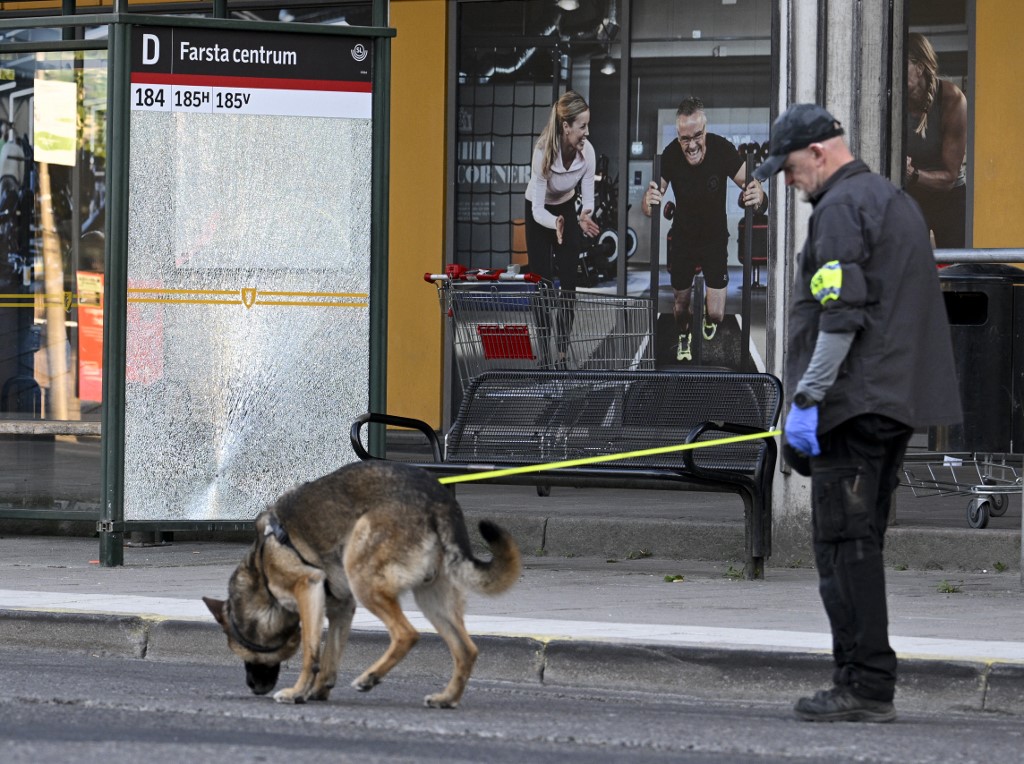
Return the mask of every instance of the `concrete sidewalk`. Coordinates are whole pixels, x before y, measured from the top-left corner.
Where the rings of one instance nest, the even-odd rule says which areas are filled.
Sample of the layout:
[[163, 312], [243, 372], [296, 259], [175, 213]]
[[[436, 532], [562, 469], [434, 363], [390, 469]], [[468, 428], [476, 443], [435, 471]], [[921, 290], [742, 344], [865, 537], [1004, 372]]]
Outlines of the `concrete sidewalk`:
[[[525, 571], [519, 584], [500, 598], [471, 597], [467, 623], [482, 651], [475, 677], [559, 685], [655, 690], [723, 699], [793, 698], [827, 685], [830, 678], [830, 636], [816, 588], [816, 573], [807, 567], [769, 567], [766, 581], [744, 581], [731, 564], [655, 558], [534, 556], [524, 542]], [[202, 595], [224, 597], [229, 576], [247, 545], [240, 543], [177, 541], [169, 546], [125, 549], [125, 567], [105, 570], [95, 563], [99, 542], [89, 538], [16, 536], [0, 538], [0, 643], [195, 663], [234, 663], [222, 635], [199, 599]], [[988, 569], [958, 572], [889, 569], [890, 632], [901, 662], [898, 706], [904, 710], [971, 709], [1024, 714], [1024, 595], [1017, 573]], [[348, 681], [383, 650], [386, 641], [380, 623], [360, 609], [340, 681]], [[397, 671], [442, 676], [450, 669], [446, 650], [436, 637], [426, 637]], [[414, 612], [412, 621], [426, 633], [431, 628]]]

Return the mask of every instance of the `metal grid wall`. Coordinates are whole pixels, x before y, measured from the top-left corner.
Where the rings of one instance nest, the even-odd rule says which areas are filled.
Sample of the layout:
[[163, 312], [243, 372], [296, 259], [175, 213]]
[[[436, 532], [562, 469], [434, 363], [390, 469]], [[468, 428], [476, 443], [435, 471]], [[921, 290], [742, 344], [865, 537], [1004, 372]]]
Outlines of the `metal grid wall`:
[[[555, 97], [555, 82], [514, 81], [506, 77], [499, 83], [492, 74], [469, 74], [461, 76], [457, 98], [458, 122], [455, 203], [456, 213], [455, 262], [473, 268], [505, 268], [512, 260], [516, 242], [514, 221], [523, 219], [525, 190], [529, 177], [533, 146], [544, 125]], [[548, 55], [534, 49], [517, 47], [496, 48], [473, 48], [463, 52], [476, 61], [491, 59], [495, 71], [500, 62], [520, 60], [527, 55]], [[524, 238], [518, 244], [525, 250]]]

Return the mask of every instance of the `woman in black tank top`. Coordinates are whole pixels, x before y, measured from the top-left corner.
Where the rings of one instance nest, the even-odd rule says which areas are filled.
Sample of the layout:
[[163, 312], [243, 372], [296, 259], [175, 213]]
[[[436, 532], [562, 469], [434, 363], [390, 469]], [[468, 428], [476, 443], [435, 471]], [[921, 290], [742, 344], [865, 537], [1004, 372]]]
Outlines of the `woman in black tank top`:
[[966, 179], [965, 168], [967, 112], [966, 99], [962, 91], [951, 82], [939, 79], [937, 58], [931, 44], [923, 35], [913, 33], [908, 36], [907, 88], [908, 96], [905, 141], [906, 159], [904, 184], [907, 191], [919, 203], [934, 237], [936, 248], [962, 248], [966, 246]]

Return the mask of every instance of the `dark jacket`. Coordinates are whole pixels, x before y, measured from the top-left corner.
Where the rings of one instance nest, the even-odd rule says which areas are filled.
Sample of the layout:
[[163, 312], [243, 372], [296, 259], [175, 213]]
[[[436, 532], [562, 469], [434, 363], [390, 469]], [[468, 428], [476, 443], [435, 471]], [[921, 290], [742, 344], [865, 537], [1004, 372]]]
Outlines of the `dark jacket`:
[[850, 418], [865, 413], [882, 414], [915, 428], [935, 424], [953, 424], [962, 418], [947, 317], [927, 227], [915, 202], [881, 176], [871, 173], [865, 163], [856, 159], [836, 171], [812, 200], [813, 208], [807, 240], [799, 256], [789, 316], [789, 349], [786, 365], [786, 388], [791, 397], [812, 356], [819, 331], [857, 334], [836, 380], [819, 406], [819, 432], [826, 432]]

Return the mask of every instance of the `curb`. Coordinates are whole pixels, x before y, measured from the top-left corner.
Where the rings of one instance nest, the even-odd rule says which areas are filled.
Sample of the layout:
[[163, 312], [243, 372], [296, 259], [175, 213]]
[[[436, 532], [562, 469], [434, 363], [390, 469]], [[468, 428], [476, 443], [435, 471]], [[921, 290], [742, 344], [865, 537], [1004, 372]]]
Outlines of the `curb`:
[[[534, 683], [550, 686], [654, 692], [697, 696], [718, 701], [778, 702], [808, 694], [828, 683], [832, 661], [827, 653], [740, 649], [726, 649], [515, 636], [473, 636], [481, 652], [473, 676], [477, 679]], [[0, 643], [10, 647], [78, 652], [157, 661], [187, 661], [201, 664], [236, 665], [239, 661], [228, 651], [222, 631], [212, 622], [144, 616], [0, 609]], [[991, 712], [1024, 715], [1024, 664], [901, 657], [897, 702], [898, 710], [935, 713], [944, 710]], [[419, 644], [395, 671], [446, 680], [451, 661], [447, 648], [436, 634], [423, 634]], [[346, 649], [343, 668], [368, 665], [382, 653], [389, 641], [385, 632], [353, 631]]]

